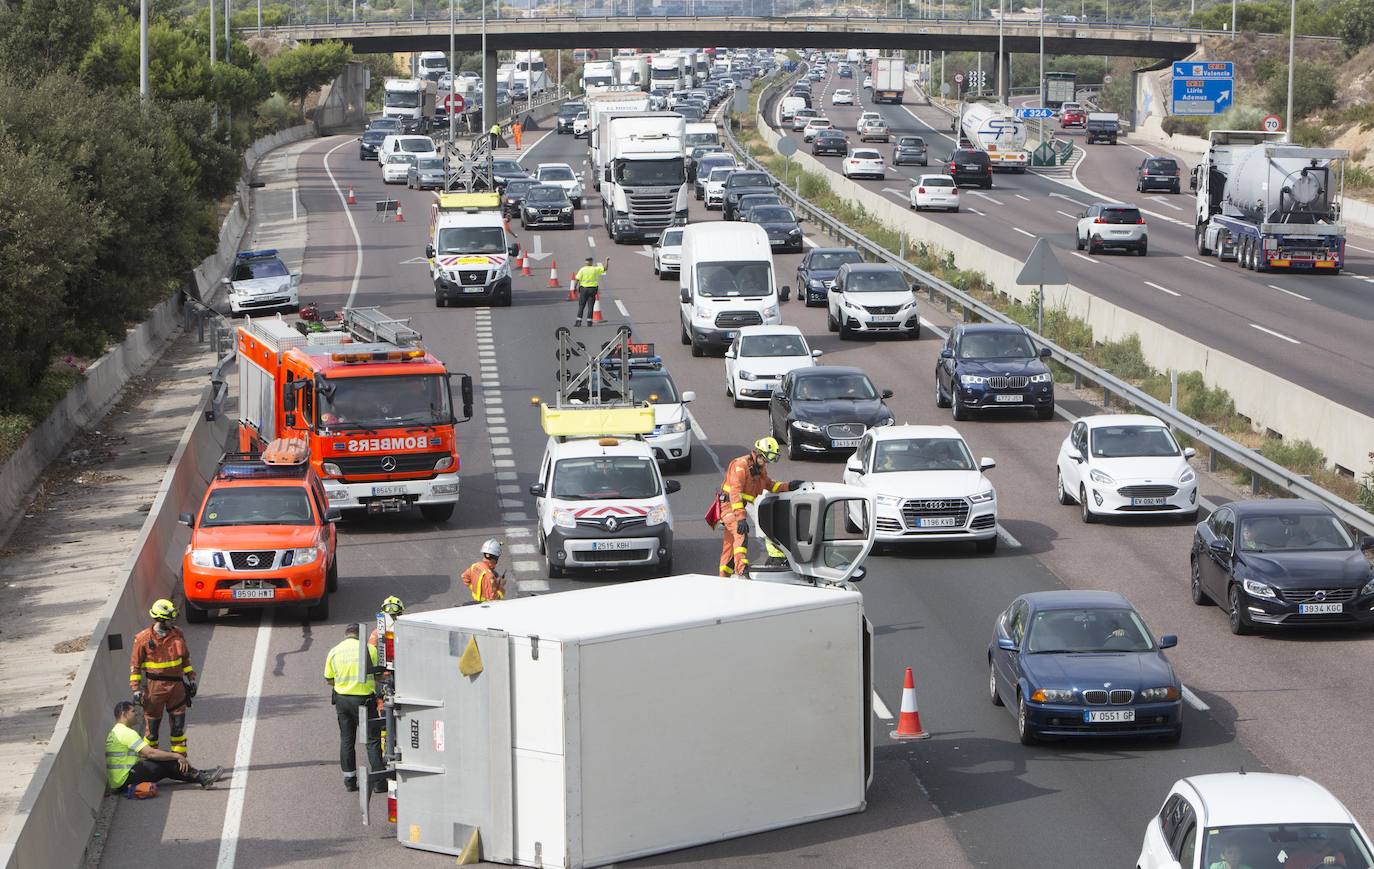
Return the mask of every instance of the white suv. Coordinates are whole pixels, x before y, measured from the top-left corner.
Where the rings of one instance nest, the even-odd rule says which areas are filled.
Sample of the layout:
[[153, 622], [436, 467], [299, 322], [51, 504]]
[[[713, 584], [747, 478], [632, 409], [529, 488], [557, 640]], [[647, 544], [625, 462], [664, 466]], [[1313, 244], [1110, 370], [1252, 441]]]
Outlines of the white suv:
[[719, 167], [712, 170], [704, 185], [704, 201], [707, 209], [723, 207], [725, 181], [731, 172], [736, 171], [737, 167]]
[[1080, 216], [1077, 226], [1076, 245], [1078, 250], [1087, 249], [1089, 253], [1096, 253], [1108, 249], [1117, 249], [1146, 256], [1148, 247], [1148, 228], [1144, 218], [1137, 206], [1126, 203], [1096, 203]]
[[834, 285], [827, 294], [828, 327], [831, 332], [839, 331], [841, 340], [849, 340], [857, 334], [880, 333], [895, 333], [911, 339], [919, 339], [920, 325], [916, 296], [900, 271], [892, 264], [844, 263], [837, 272]]
[[582, 208], [584, 192], [581, 182], [571, 166], [565, 163], [540, 163], [537, 168], [535, 175], [535, 179], [538, 183], [562, 187], [575, 208]]
[[1301, 776], [1242, 772], [1195, 775], [1176, 781], [1158, 814], [1148, 822], [1137, 864], [1138, 869], [1204, 869], [1208, 867], [1292, 867], [1298, 869], [1321, 866], [1369, 869], [1374, 863], [1374, 853], [1367, 836], [1349, 810], [1320, 784]]

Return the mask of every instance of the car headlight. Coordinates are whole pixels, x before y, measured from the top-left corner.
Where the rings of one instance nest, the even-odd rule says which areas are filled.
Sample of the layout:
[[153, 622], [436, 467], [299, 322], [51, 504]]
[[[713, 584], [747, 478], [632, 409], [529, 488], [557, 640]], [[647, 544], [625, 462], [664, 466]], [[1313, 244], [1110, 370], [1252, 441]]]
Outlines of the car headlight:
[[789, 236], [798, 236], [802, 234], [800, 228], [794, 228], [789, 231]]
[[450, 456], [446, 456], [440, 459], [435, 463], [434, 470], [437, 471], [441, 471], [448, 470], [453, 464], [453, 458]]
[[349, 500], [349, 494], [347, 489], [326, 489], [326, 496], [330, 502], [339, 501], [344, 501]]
[[891, 426], [896, 424], [895, 417], [890, 416], [878, 422], [880, 426]]
[[569, 206], [564, 206], [560, 208], [560, 213], [570, 213], [574, 210], [572, 205], [567, 205]]
[[1255, 597], [1271, 599], [1276, 599], [1277, 596], [1273, 588], [1259, 581], [1247, 578], [1243, 580], [1243, 587], [1246, 592]]
[[1115, 481], [1111, 476], [1097, 469], [1090, 470], [1090, 478], [1095, 482], [1106, 485], [1112, 485]]
[[1032, 375], [1029, 379], [1031, 383], [1046, 383], [1051, 382], [1053, 378], [1052, 374], [1048, 372]]
[[647, 515], [646, 520], [646, 526], [652, 526], [661, 525], [667, 521], [668, 511], [666, 504], [661, 504], [652, 508]]
[[225, 567], [223, 555], [218, 550], [206, 549], [192, 549], [190, 554], [191, 562], [194, 566], [207, 568], [212, 567], [217, 567], [221, 568]]
[[1362, 595], [1367, 595], [1374, 594], [1374, 573], [1369, 580], [1362, 588], [1360, 594]]
[[1179, 689], [1173, 686], [1166, 686], [1164, 687], [1156, 687], [1144, 689], [1139, 692], [1139, 699], [1145, 701], [1170, 701], [1179, 699], [1180, 694]]
[[737, 372], [739, 379], [746, 381], [753, 381], [757, 379], [756, 375], [751, 372], [742, 370]]
[[1179, 479], [1179, 482], [1184, 484], [1193, 482], [1196, 478], [1196, 475], [1192, 469], [1185, 467], [1185, 468]]
[[777, 306], [770, 306], [764, 309], [763, 314], [765, 318], [770, 318], [779, 316], [779, 310]]
[[808, 279], [807, 284], [810, 288], [815, 289], [824, 289], [824, 281], [817, 279]]
[[695, 307], [694, 312], [694, 316], [699, 319], [709, 319], [712, 311], [706, 306], [700, 305]]
[[665, 424], [659, 428], [659, 432], [664, 434], [679, 433], [687, 431], [691, 424], [686, 420], [679, 421]]
[[1074, 702], [1074, 691], [1071, 689], [1063, 689], [1043, 688], [1033, 691], [1030, 698], [1033, 702], [1046, 703], [1070, 703]]
[[988, 378], [983, 376], [967, 375], [960, 375], [959, 379], [962, 385], [968, 386], [973, 385], [983, 385], [988, 382]]
[[298, 566], [307, 565], [315, 562], [319, 555], [319, 550], [313, 547], [289, 550], [283, 562], [283, 566]]
[[576, 527], [576, 520], [572, 511], [565, 508], [556, 508], [553, 512], [552, 517], [555, 525], [559, 527], [568, 528], [572, 528]]
[[876, 496], [876, 502], [879, 507], [897, 508], [901, 506], [903, 498], [898, 496], [880, 494]]
[[995, 499], [995, 490], [989, 489], [974, 494], [969, 497], [970, 503], [984, 503], [989, 502]]
[[330, 462], [324, 462], [321, 467], [324, 474], [332, 476], [342, 476], [339, 466], [337, 464]]
[[810, 432], [820, 432], [821, 430], [819, 425], [806, 421], [800, 420], [796, 420], [791, 424], [799, 430]]

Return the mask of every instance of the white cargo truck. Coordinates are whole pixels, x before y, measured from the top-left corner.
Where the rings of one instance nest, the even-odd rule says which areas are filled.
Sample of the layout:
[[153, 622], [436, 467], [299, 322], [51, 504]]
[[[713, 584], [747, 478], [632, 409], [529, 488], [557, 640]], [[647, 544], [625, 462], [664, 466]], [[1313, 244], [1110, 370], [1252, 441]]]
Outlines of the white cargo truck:
[[616, 84], [616, 67], [612, 61], [595, 61], [584, 64], [581, 81], [582, 88], [587, 95], [599, 93], [604, 89]]
[[873, 87], [872, 98], [874, 103], [891, 103], [902, 104], [905, 87], [905, 65], [902, 57], [879, 57], [872, 62]]
[[633, 85], [639, 88], [647, 87], [649, 80], [649, 55], [634, 55], [615, 58], [613, 62], [615, 70], [616, 83], [622, 85]]
[[601, 173], [599, 167], [604, 166], [602, 142], [600, 136], [600, 125], [605, 115], [612, 113], [624, 114], [648, 111], [650, 103], [649, 94], [631, 85], [607, 85], [594, 93], [590, 93], [586, 99], [589, 157], [593, 186], [599, 189]]
[[425, 79], [388, 78], [383, 83], [383, 117], [399, 119], [404, 133], [427, 133], [430, 120], [434, 113], [436, 88], [435, 82]]
[[686, 120], [680, 115], [672, 112], [608, 113], [601, 114], [593, 170], [599, 172], [604, 224], [612, 240], [617, 243], [629, 241], [656, 241], [664, 229], [676, 222], [685, 223], [688, 215], [688, 198], [685, 137]]
[[653, 56], [651, 63], [650, 78], [650, 89], [665, 88], [672, 90], [686, 89], [693, 86], [692, 80], [687, 71], [684, 58], [675, 53], [665, 53], [661, 52]]

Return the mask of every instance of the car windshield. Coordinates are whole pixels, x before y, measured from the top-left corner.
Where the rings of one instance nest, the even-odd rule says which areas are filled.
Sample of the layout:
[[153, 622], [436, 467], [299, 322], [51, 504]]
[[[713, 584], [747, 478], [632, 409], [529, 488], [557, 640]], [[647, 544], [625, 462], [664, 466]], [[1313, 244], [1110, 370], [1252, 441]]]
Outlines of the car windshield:
[[907, 138], [905, 137], [898, 140], [898, 147], [903, 148], [918, 148], [926, 146], [924, 142], [921, 138]]
[[667, 374], [659, 373], [631, 372], [631, 388], [634, 400], [638, 402], [649, 402], [655, 404], [673, 404], [681, 402], [672, 379]]
[[417, 138], [408, 138], [399, 140], [398, 143], [400, 149], [411, 154], [424, 153], [432, 152], [436, 150], [432, 141], [426, 137], [419, 137]]
[[536, 182], [532, 180], [513, 180], [507, 184], [505, 193], [508, 198], [513, 198], [518, 199], [523, 198], [528, 191], [535, 186]]
[[804, 120], [817, 117], [818, 113], [815, 109], [805, 108], [797, 110], [794, 117]]
[[804, 340], [798, 335], [779, 334], [775, 335], [759, 335], [742, 337], [739, 355], [743, 357], [778, 357], [809, 356], [809, 352]]
[[1141, 214], [1137, 208], [1103, 208], [1101, 212], [1101, 221], [1108, 224], [1136, 224], [1141, 222]]
[[388, 164], [398, 164], [415, 165], [417, 157], [414, 154], [406, 153], [396, 153], [389, 156], [387, 160]]
[[955, 187], [954, 180], [946, 176], [936, 176], [934, 177], [925, 177], [920, 180], [919, 185], [929, 187]]
[[1165, 427], [1154, 425], [1121, 425], [1117, 426], [1102, 426], [1091, 429], [1091, 452], [1094, 457], [1103, 458], [1178, 456], [1181, 452], [1171, 433]]
[[1146, 161], [1146, 171], [1151, 174], [1175, 174], [1178, 170], [1178, 166], [1176, 162], [1171, 159], [1150, 159]]
[[858, 251], [850, 251], [822, 252], [813, 253], [808, 262], [808, 268], [815, 270], [838, 270], [841, 265], [848, 263], [859, 263], [863, 261]]
[[785, 223], [796, 224], [796, 217], [789, 208], [777, 206], [756, 206], [749, 211], [750, 221], [761, 223]]
[[461, 253], [484, 254], [506, 254], [505, 234], [500, 226], [479, 226], [477, 227], [446, 227], [439, 230], [437, 252], [441, 254], [457, 254]]
[[866, 376], [862, 374], [828, 374], [798, 378], [795, 390], [795, 399], [802, 401], [859, 400], [872, 400], [877, 398], [878, 394]]
[[306, 489], [301, 486], [234, 486], [214, 490], [207, 500], [200, 518], [199, 527], [218, 527], [240, 525], [287, 525], [300, 526], [313, 524], [313, 515]]
[[683, 229], [669, 229], [662, 233], [659, 243], [661, 247], [669, 247], [680, 246], [682, 242]]
[[653, 459], [629, 456], [564, 459], [557, 462], [554, 469], [551, 497], [566, 500], [640, 499], [655, 497], [661, 493]]
[[688, 133], [685, 137], [685, 145], [689, 148], [696, 146], [713, 145], [718, 145], [718, 137], [716, 133], [712, 132], [699, 132], [697, 133]]
[[856, 150], [851, 153], [851, 158], [858, 160], [881, 160], [881, 156], [878, 152], [870, 150]]
[[679, 158], [664, 160], [615, 160], [615, 170], [618, 182], [627, 186], [673, 186], [682, 184], [685, 180], [685, 171], [683, 161]]
[[318, 392], [318, 426], [323, 429], [371, 428], [401, 425], [447, 425], [453, 420], [447, 378], [439, 375], [409, 375], [401, 376], [344, 377], [330, 378]]
[[966, 332], [961, 339], [959, 347], [959, 357], [967, 359], [1016, 358], [1030, 358], [1036, 356], [1035, 349], [1028, 337], [1022, 332]]
[[690, 121], [700, 121], [705, 115], [698, 106], [693, 104], [680, 104], [675, 107], [674, 111], [681, 115], [686, 119]]
[[544, 186], [536, 186], [529, 189], [524, 197], [527, 204], [550, 203], [556, 203], [566, 201], [567, 197], [562, 187]]
[[417, 169], [421, 170], [438, 171], [442, 171], [444, 167], [444, 162], [442, 158], [428, 157], [420, 158], [416, 163]]
[[564, 118], [575, 117], [584, 110], [584, 106], [580, 104], [564, 104], [559, 111], [559, 116]]
[[526, 174], [522, 166], [514, 160], [493, 160], [492, 169], [495, 174], [506, 175], [522, 175]]
[[967, 471], [976, 469], [972, 457], [963, 441], [958, 438], [912, 438], [877, 441], [873, 465], [873, 473], [920, 471]]
[[771, 265], [766, 261], [724, 261], [720, 262], [705, 262], [697, 265], [697, 293], [704, 297], [764, 297], [772, 295]]
[[718, 167], [713, 169], [707, 179], [709, 183], [724, 183], [728, 178], [731, 173], [737, 170], [732, 167]]
[[963, 150], [955, 151], [954, 158], [956, 162], [963, 163], [985, 163], [989, 162], [988, 155], [980, 151]]
[[1119, 608], [1042, 609], [1032, 616], [1025, 648], [1031, 654], [1110, 652], [1145, 652], [1154, 649], [1153, 641], [1133, 610]]
[[287, 276], [289, 272], [279, 259], [273, 258], [259, 260], [241, 261], [235, 264], [232, 281], [242, 281], [272, 277], [282, 277]]
[[400, 121], [396, 119], [379, 119], [372, 120], [367, 129], [370, 131], [379, 131], [389, 133], [399, 132], [401, 128]]
[[727, 186], [731, 188], [752, 187], [768, 187], [770, 184], [768, 176], [762, 173], [756, 172], [748, 172], [740, 171], [732, 174], [727, 181]]
[[540, 168], [537, 174], [538, 179], [542, 182], [576, 180], [576, 176], [570, 168], [565, 166], [545, 166]]
[[1207, 828], [1203, 838], [1204, 854], [1200, 865], [1206, 867], [1261, 869], [1302, 869], [1306, 867], [1337, 866], [1343, 869], [1369, 869], [1374, 863], [1368, 844], [1352, 824], [1282, 824]]
[[397, 92], [387, 91], [385, 94], [384, 105], [388, 107], [401, 108], [417, 108], [420, 104], [420, 96], [418, 92]]
[[894, 270], [861, 270], [851, 271], [844, 280], [844, 291], [861, 293], [868, 292], [901, 292], [910, 291], [901, 273]]
[[1335, 517], [1317, 514], [1302, 515], [1269, 515], [1241, 518], [1239, 545], [1240, 550], [1257, 552], [1311, 550], [1337, 550], [1353, 548], [1353, 542], [1342, 525]]

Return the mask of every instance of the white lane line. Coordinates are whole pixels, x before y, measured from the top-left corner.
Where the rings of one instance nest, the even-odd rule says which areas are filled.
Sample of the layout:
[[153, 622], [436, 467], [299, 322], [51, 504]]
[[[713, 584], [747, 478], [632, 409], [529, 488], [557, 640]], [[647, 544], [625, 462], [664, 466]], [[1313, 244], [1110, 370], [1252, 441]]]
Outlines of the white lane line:
[[1022, 544], [999, 523], [997, 526], [997, 535], [1007, 546], [1014, 549], [1022, 547]]
[[518, 473], [503, 471], [502, 472], [498, 472], [494, 475], [496, 479], [504, 481], [509, 480], [518, 480]]
[[499, 485], [497, 489], [498, 495], [520, 495], [520, 487], [515, 485]]
[[490, 426], [489, 424], [488, 429], [489, 434], [494, 435], [508, 435], [509, 431], [505, 426]]
[[584, 225], [589, 226], [590, 224], [590, 213], [584, 213]]
[[708, 437], [693, 414], [688, 410], [688, 416], [692, 430], [698, 443], [711, 459], [718, 473], [724, 474], [724, 466], [717, 454], [710, 445]]
[[500, 507], [504, 509], [516, 510], [524, 506], [524, 502], [519, 499], [507, 498], [502, 498], [499, 502]]
[[517, 572], [539, 572], [542, 566], [541, 562], [537, 560], [525, 560], [515, 561], [512, 565]]
[[818, 247], [818, 243], [814, 241], [808, 237], [804, 237], [803, 240], [804, 244], [810, 247]]
[[1025, 201], [1032, 201], [1030, 198], [1018, 193], [1013, 195], [1017, 196], [1016, 197]]
[[881, 720], [889, 721], [894, 718], [890, 710], [884, 703], [878, 694], [875, 689], [872, 693], [873, 701], [873, 711]]
[[528, 515], [522, 512], [508, 512], [503, 514], [502, 521], [507, 522], [524, 522], [528, 521]]
[[969, 191], [971, 195], [976, 195], [1000, 207], [1004, 204], [1001, 201], [996, 199], [990, 195], [979, 191]]
[[1019, 233], [1028, 237], [1035, 238], [1036, 236], [1029, 232], [1018, 227], [1012, 226], [1013, 230]]
[[1214, 269], [1218, 267], [1216, 264], [1207, 262], [1189, 255], [1184, 255], [1183, 258], [1198, 264]]
[[1056, 192], [1052, 192], [1047, 195], [1052, 198], [1060, 198], [1086, 208], [1088, 207], [1088, 203], [1075, 199], [1065, 194]]
[[1149, 151], [1145, 149], [1133, 144], [1127, 143], [1130, 147], [1149, 157], [1156, 156]]
[[1276, 285], [1269, 285], [1269, 287], [1302, 300], [1311, 301], [1311, 298]]
[[590, 247], [595, 248], [596, 246], [595, 240], [593, 236], [589, 235], [587, 237], [587, 241]]
[[520, 591], [525, 592], [546, 592], [550, 590], [550, 586], [547, 580], [541, 579], [533, 579], [529, 580], [520, 580], [517, 585]]
[[1078, 216], [1065, 212], [1056, 209], [1056, 213], [1075, 221], [1079, 219]]
[[272, 629], [272, 613], [264, 613], [256, 638], [245, 698], [238, 741], [235, 753], [233, 774], [225, 813], [216, 865], [217, 869], [234, 869], [245, 800], [258, 714]]
[[618, 299], [615, 300], [615, 305], [621, 315], [627, 319], [631, 318], [622, 301]]
[[358, 291], [363, 261], [363, 248], [358, 230], [347, 202], [347, 196], [342, 190], [329, 165], [329, 158], [333, 153], [346, 145], [350, 144], [351, 140], [346, 140], [328, 151], [323, 160], [323, 166], [340, 200], [354, 240], [356, 253], [354, 274], [352, 280], [350, 290], [344, 308], [353, 308], [355, 298]]
[[510, 438], [503, 436], [493, 436], [489, 439], [493, 445], [508, 445], [510, 442]]
[[1178, 211], [1184, 210], [1182, 207], [1175, 205], [1159, 196], [1153, 196], [1148, 198], [1152, 201]]
[[1353, 244], [1346, 242], [1346, 247], [1352, 248], [1352, 249], [1367, 253], [1374, 253], [1374, 249], [1363, 248]]
[[1095, 264], [1099, 263], [1099, 261], [1092, 257], [1079, 252], [1074, 251], [1070, 251], [1071, 254], [1079, 258]]
[[529, 528], [521, 527], [512, 527], [505, 530], [506, 536], [512, 538], [521, 537], [521, 538], [531, 536], [531, 531]]
[[1250, 327], [1295, 345], [1299, 345], [1303, 342], [1278, 332], [1256, 324], [1250, 323]]
[[495, 459], [492, 463], [494, 468], [515, 468], [515, 461], [508, 459]]
[[538, 549], [532, 544], [522, 543], [520, 544], [514, 544], [511, 546], [511, 550], [514, 555], [531, 555], [536, 553]]
[[506, 447], [496, 447], [491, 450], [491, 454], [494, 456], [508, 456], [513, 454], [513, 449]]
[[972, 207], [968, 207], [967, 210], [979, 216], [986, 216], [986, 214]]
[[1181, 686], [1183, 699], [1192, 707], [1198, 711], [1205, 712], [1210, 710], [1210, 706], [1207, 704], [1190, 689], [1185, 685]]
[[1181, 294], [1170, 289], [1149, 281], [1144, 281], [1145, 285], [1149, 286], [1163, 292], [1175, 297], [1181, 297]]

